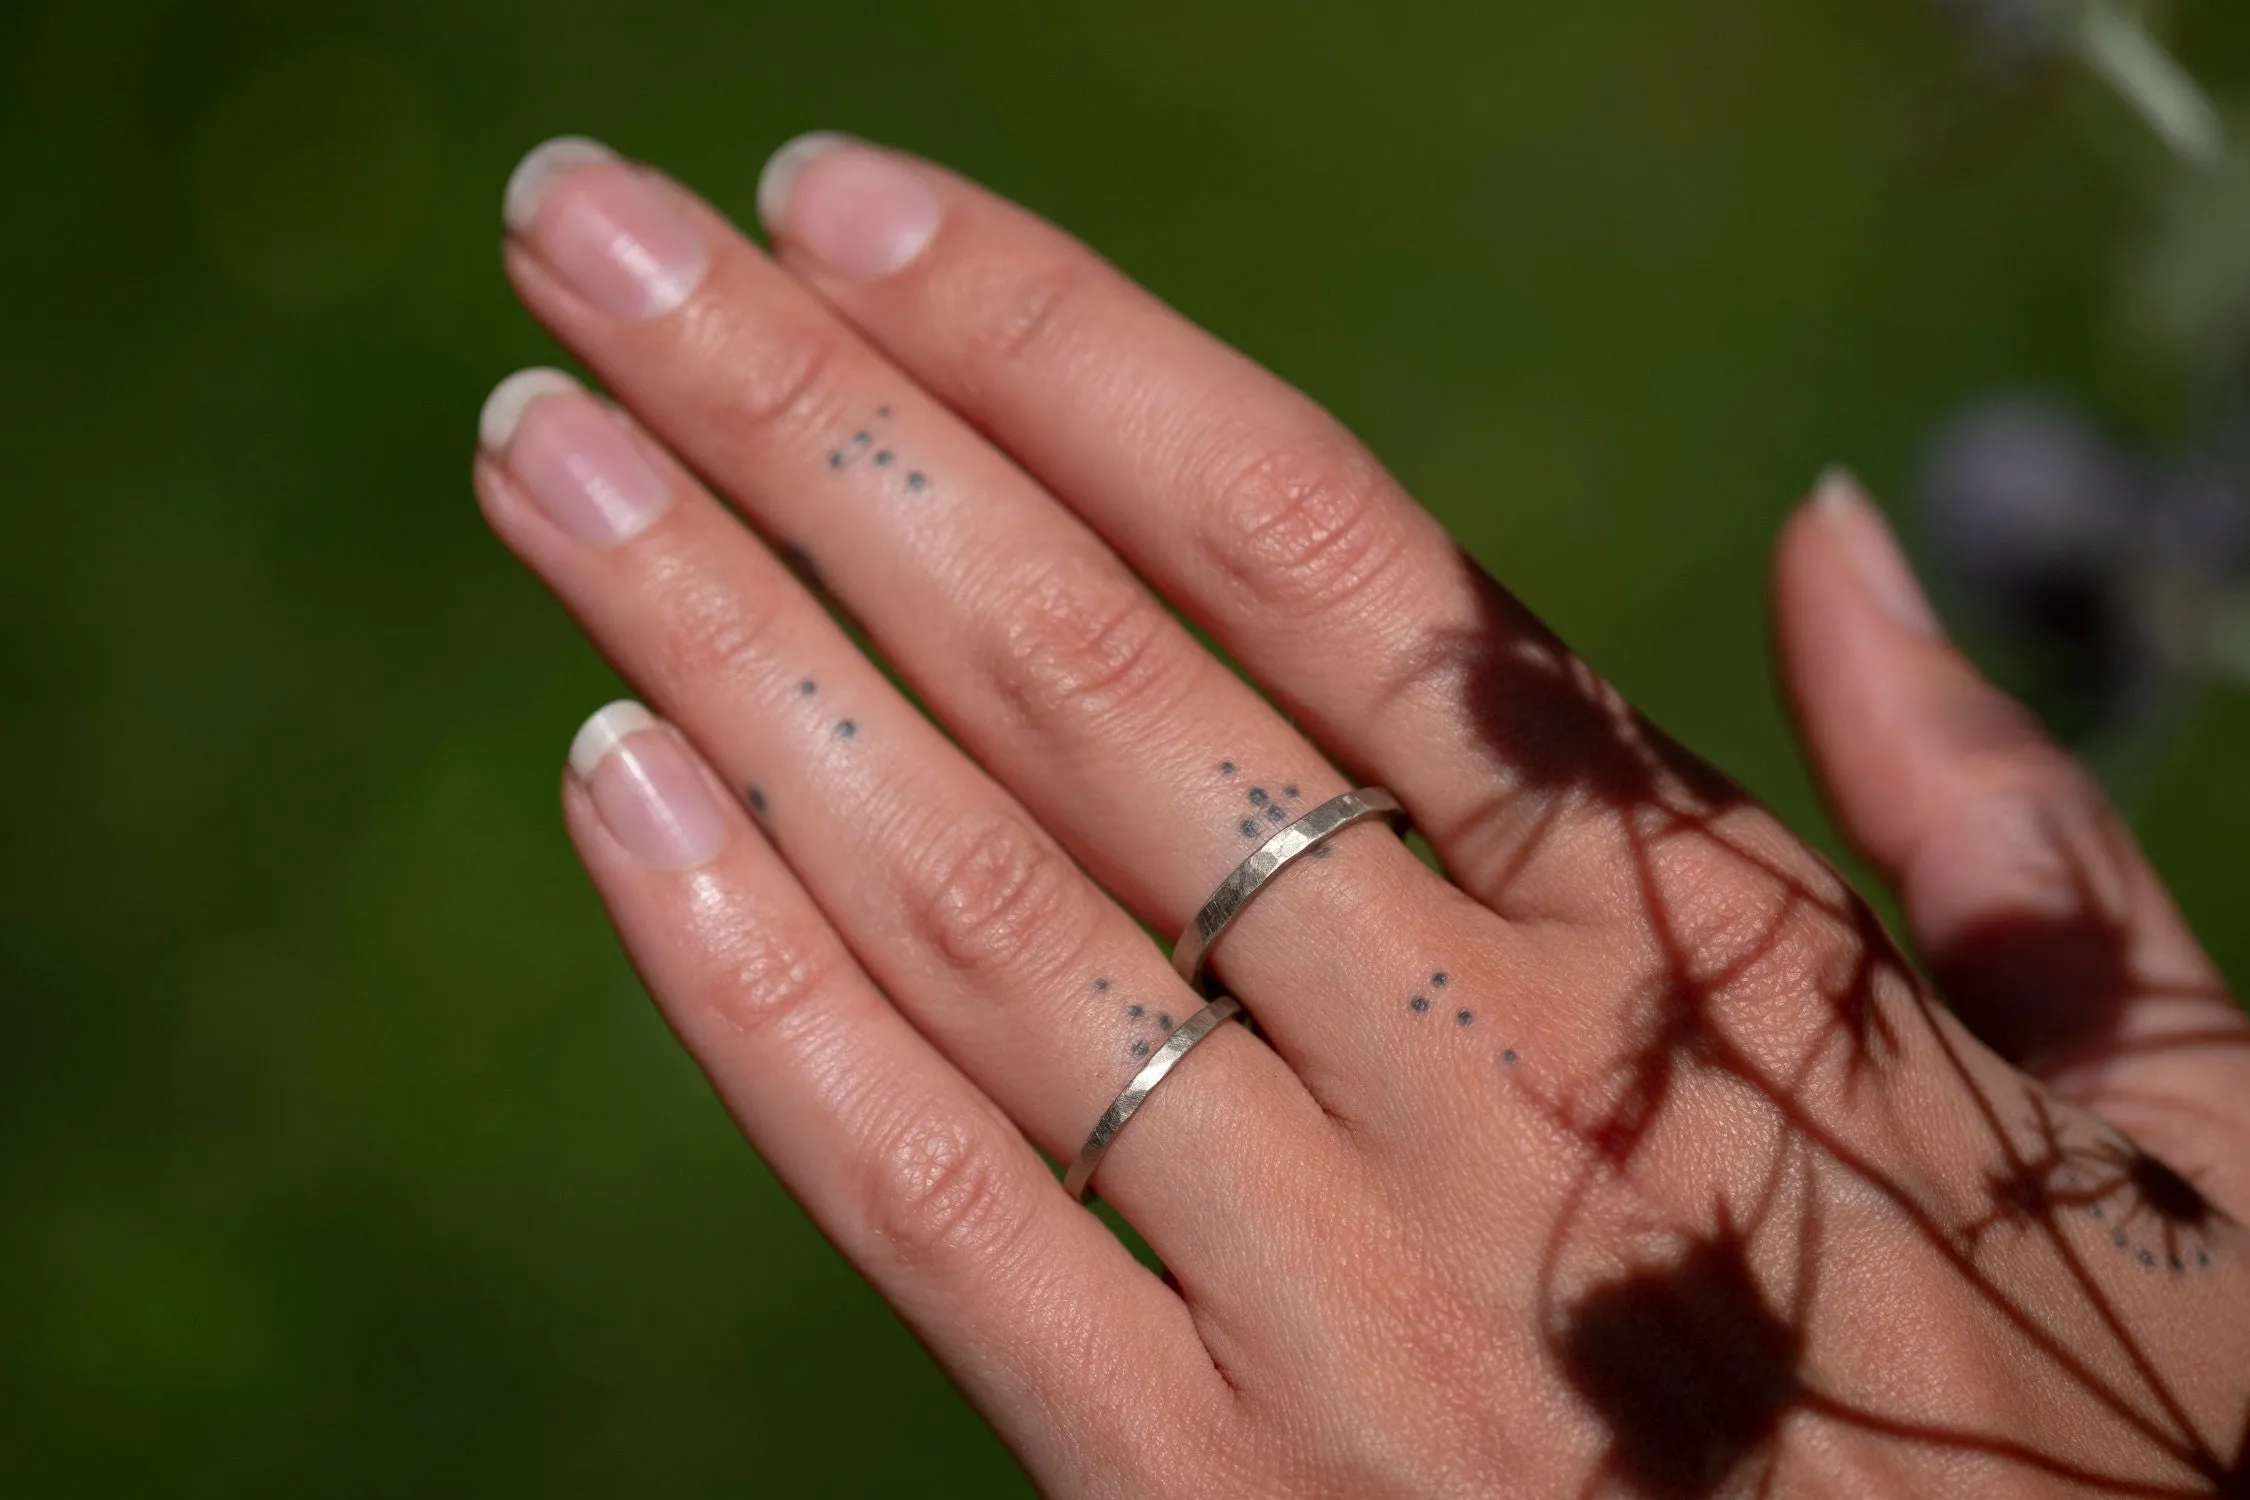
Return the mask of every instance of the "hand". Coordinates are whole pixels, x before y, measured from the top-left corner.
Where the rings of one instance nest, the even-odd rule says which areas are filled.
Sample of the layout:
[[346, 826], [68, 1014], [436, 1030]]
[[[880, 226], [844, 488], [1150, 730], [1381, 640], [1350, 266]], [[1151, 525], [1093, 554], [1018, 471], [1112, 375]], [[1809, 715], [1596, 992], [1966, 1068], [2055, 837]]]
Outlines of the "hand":
[[[2250, 1263], [2229, 1211], [2250, 1202], [2250, 1029], [2089, 779], [1947, 645], [1875, 510], [1839, 478], [1788, 523], [1774, 584], [1785, 676], [1841, 824], [1890, 880], [1951, 1009], [1942, 1007], [1837, 874], [1741, 792], [1652, 728], [1493, 582], [1315, 405], [1178, 318], [1058, 231], [926, 162], [829, 136], [781, 152], [758, 194], [777, 261], [668, 179], [580, 141], [534, 152], [508, 187], [506, 267], [523, 301], [616, 392], [621, 412], [550, 372], [513, 376], [486, 406], [475, 482], [490, 522], [669, 723], [617, 705], [580, 733], [563, 790], [569, 828], [648, 986], [744, 1131], [831, 1239], [888, 1298], [1051, 1494], [1120, 1496], [2250, 1493]], [[1128, 1124], [1094, 1181], [1165, 1264], [1154, 1276], [1052, 1178], [1146, 1055], [1201, 1004], [1135, 922], [1171, 934], [1269, 831], [1358, 782], [1394, 789], [1445, 867], [1439, 876], [1374, 823], [1285, 868], [1213, 950], [1213, 975], [1259, 1022], [1212, 1033]], [[821, 606], [831, 598], [944, 727], [934, 727]], [[1163, 609], [1161, 593], [1271, 695], [1263, 699]]]

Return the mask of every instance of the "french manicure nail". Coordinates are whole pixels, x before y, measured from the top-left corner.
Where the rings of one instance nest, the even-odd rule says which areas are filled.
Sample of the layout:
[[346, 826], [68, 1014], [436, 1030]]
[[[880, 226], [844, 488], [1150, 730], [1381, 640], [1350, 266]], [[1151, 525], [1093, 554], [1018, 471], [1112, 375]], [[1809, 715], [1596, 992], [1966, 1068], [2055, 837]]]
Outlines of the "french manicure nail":
[[700, 866], [715, 856], [727, 842], [727, 826], [700, 770], [681, 743], [644, 706], [623, 699], [599, 710], [577, 731], [568, 760], [574, 774], [585, 785], [605, 826], [623, 847], [646, 863], [662, 869], [683, 870]]
[[479, 442], [559, 528], [597, 546], [612, 546], [645, 530], [671, 503], [673, 490], [630, 440], [618, 417], [585, 394], [581, 386], [560, 371], [531, 368], [502, 380], [486, 401], [479, 423]]
[[1815, 489], [1814, 506], [1850, 562], [1860, 584], [1870, 599], [1899, 625], [1918, 634], [1936, 636], [1943, 632], [1939, 621], [1887, 522], [1849, 471], [1833, 467], [1822, 475]]
[[893, 273], [912, 261], [930, 241], [940, 222], [939, 204], [919, 174], [902, 158], [849, 136], [820, 132], [796, 138], [775, 153], [760, 176], [757, 208], [767, 229], [835, 275], [852, 280], [871, 280]]
[[709, 256], [701, 237], [641, 173], [599, 143], [578, 137], [561, 137], [533, 149], [514, 170], [504, 194], [503, 213], [508, 229], [524, 241], [582, 298], [614, 316], [637, 319], [659, 315], [680, 306], [697, 288]]

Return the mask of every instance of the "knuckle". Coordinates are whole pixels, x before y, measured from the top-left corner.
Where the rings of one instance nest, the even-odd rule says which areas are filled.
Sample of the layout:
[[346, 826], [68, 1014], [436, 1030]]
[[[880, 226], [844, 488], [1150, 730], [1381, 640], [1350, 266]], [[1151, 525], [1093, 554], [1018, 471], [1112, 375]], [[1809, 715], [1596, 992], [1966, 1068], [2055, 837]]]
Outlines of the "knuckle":
[[1929, 852], [1939, 859], [1958, 858], [1965, 840], [1979, 847], [1983, 867], [1998, 876], [2009, 899], [2065, 908], [2092, 906], [2113, 910], [2125, 904], [2129, 841], [2098, 782], [2080, 764], [2047, 742], [2039, 741], [1983, 753], [1965, 768], [1964, 804], [1969, 815], [1944, 830]]
[[1134, 583], [1110, 571], [1087, 566], [1047, 565], [1009, 583], [995, 615], [1002, 622], [992, 673], [1003, 698], [1021, 719], [1041, 726], [1074, 720], [1108, 726], [1122, 715], [1164, 707], [1183, 687], [1182, 653], [1173, 649], [1172, 623]]
[[1077, 870], [1055, 847], [1013, 816], [993, 814], [958, 822], [932, 839], [916, 884], [914, 914], [926, 943], [957, 969], [987, 973], [1003, 968], [1019, 976], [1037, 976], [1061, 969], [1084, 944], [1095, 914]]
[[901, 1262], [927, 1270], [1005, 1265], [1011, 1247], [1027, 1233], [1036, 1206], [1019, 1154], [993, 1121], [982, 1114], [927, 1101], [897, 1116], [881, 1130], [871, 1160], [870, 1216], [874, 1233]]
[[713, 415], [727, 441], [785, 439], [807, 429], [837, 403], [831, 394], [846, 345], [837, 333], [802, 321], [778, 326], [753, 308], [713, 312], [689, 336], [708, 353], [702, 361], [712, 393]]
[[1042, 361], [1077, 321], [1078, 310], [1092, 283], [1091, 262], [1080, 255], [1053, 256], [1031, 266], [1014, 265], [989, 267], [970, 296], [981, 312], [973, 321], [977, 357], [993, 365], [1018, 365]]
[[1224, 465], [1209, 488], [1215, 498], [1201, 536], [1214, 564], [1265, 609], [1293, 615], [1327, 612], [1378, 596], [1403, 556], [1405, 541], [1389, 479], [1362, 446], [1339, 434], [1322, 433], [1259, 448]]
[[710, 981], [710, 1005], [736, 1032], [779, 1045], [795, 1038], [816, 1023], [826, 1000], [839, 992], [845, 962], [832, 942], [780, 922], [745, 923], [719, 940], [714, 949]]
[[662, 605], [657, 613], [664, 624], [655, 634], [653, 649], [658, 680], [692, 685], [699, 691], [744, 689], [770, 671], [777, 628], [788, 597], [785, 590], [741, 590], [711, 573], [695, 555], [674, 555], [661, 562], [649, 586]]

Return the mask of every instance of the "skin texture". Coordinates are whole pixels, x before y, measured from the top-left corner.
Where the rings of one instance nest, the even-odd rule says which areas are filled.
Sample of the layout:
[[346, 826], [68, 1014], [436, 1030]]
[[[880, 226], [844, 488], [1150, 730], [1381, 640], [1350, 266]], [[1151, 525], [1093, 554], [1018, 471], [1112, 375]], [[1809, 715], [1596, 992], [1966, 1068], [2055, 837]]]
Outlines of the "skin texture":
[[[753, 1144], [1054, 1495], [2250, 1494], [2250, 1267], [2235, 1218], [2250, 1202], [2250, 1029], [2093, 785], [1941, 637], [1876, 512], [1842, 479], [1826, 482], [1779, 539], [1773, 593], [1783, 677], [1841, 824], [1896, 888], [1942, 1002], [1837, 874], [1745, 795], [1645, 722], [1478, 567], [1314, 404], [1178, 318], [1060, 232], [927, 162], [827, 138], [786, 150], [760, 190], [772, 256], [660, 174], [583, 147], [538, 158], [510, 195], [505, 267], [525, 305], [615, 394], [615, 407], [552, 377], [489, 410], [474, 477], [485, 515], [665, 722], [606, 718], [563, 782], [571, 834], [651, 992]], [[1213, 949], [1212, 973], [1258, 1019], [1197, 1046], [1127, 1127], [1094, 1181], [1165, 1262], [1152, 1276], [1053, 1177], [1139, 1062], [1199, 1006], [1139, 924], [1170, 933], [1268, 832], [1344, 789], [1394, 789], [1445, 866], [1435, 874], [1376, 823], [1287, 868]], [[1158, 593], [1240, 662], [1261, 698], [1167, 613]], [[944, 728], [922, 715], [830, 612], [842, 613]]]

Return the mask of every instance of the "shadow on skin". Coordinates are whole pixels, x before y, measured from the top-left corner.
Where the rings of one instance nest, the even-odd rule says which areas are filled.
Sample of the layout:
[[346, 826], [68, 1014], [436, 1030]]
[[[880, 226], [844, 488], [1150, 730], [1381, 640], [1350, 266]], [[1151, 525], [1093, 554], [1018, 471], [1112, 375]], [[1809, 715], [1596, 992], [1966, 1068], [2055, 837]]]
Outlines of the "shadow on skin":
[[[2222, 1450], [2205, 1435], [2086, 1261], [2087, 1222], [2146, 1272], [2184, 1273], [2212, 1265], [2210, 1238], [2229, 1223], [2187, 1178], [2117, 1135], [2065, 1128], [2048, 1099], [2029, 1083], [1999, 1091], [1976, 1073], [1930, 997], [1863, 901], [1816, 885], [1747, 846], [1729, 830], [1752, 799], [1643, 720], [1466, 557], [1484, 607], [1479, 629], [1453, 644], [1466, 710], [1511, 789], [1491, 805], [1515, 835], [1487, 889], [1497, 907], [1563, 824], [1610, 819], [1632, 869], [1658, 956], [1627, 1002], [1626, 1042], [1593, 1085], [1552, 1106], [1558, 1122], [1588, 1149], [1540, 1271], [1541, 1322], [1555, 1364], [1607, 1434], [1604, 1457], [1581, 1491], [1681, 1500], [1772, 1491], [1784, 1426], [1825, 1421], [1935, 1456], [1949, 1451], [2102, 1495], [2250, 1497], [2250, 1411]], [[1844, 1196], [1879, 1200], [2035, 1354], [2026, 1386], [2068, 1390], [2109, 1414], [2130, 1438], [2100, 1468], [2005, 1437], [1890, 1415], [1827, 1392], [1808, 1349], [1826, 1226], [1821, 1205]], [[1566, 1291], [1563, 1264], [1597, 1188], [1621, 1180], [1688, 1081], [1721, 1082], [1769, 1111], [1777, 1143], [1754, 1202], [1713, 1201], [1697, 1227], [1672, 1234], [1665, 1252]], [[2058, 997], [2095, 1036], [2151, 984], [2132, 970], [2124, 928], [2101, 913], [2083, 869], [2071, 872], [2083, 897], [2069, 916], [2001, 916], [1966, 934], [1938, 958], [1940, 980], [1992, 1001], [2002, 1024], [2040, 1008], [2051, 1026]], [[1893, 1062], [1909, 1043], [1934, 1060], [1986, 1137], [1985, 1212], [1968, 1220], [1867, 1157], [1807, 1100], [1815, 1070], [1839, 1068], [1847, 1086]], [[1799, 1066], [1784, 1074], [1743, 1045], [1719, 1015], [1720, 997], [1803, 920], [1818, 920], [1841, 958], [1816, 980], [1819, 1031]], [[1695, 954], [1662, 890], [1665, 860], [1691, 843], [1702, 870], [1716, 864], [1772, 900], [1758, 938], [1718, 968]], [[2046, 1256], [2104, 1336], [2074, 1344], [2056, 1333], [2058, 1308], [2020, 1296], [1978, 1263], [1979, 1246], [2004, 1230], [2021, 1253]], [[2245, 1044], [2232, 1033], [2166, 1038], [2164, 1048]]]

